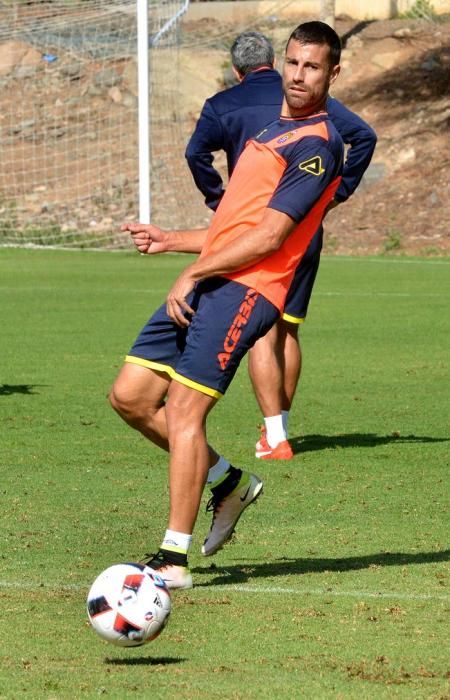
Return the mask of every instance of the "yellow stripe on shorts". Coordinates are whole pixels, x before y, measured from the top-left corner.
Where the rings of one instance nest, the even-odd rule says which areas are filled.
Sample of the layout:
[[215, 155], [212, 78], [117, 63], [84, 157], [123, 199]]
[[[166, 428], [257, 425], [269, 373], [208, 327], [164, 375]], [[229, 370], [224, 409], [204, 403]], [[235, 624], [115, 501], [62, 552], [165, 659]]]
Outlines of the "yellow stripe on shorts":
[[215, 389], [211, 388], [189, 379], [178, 373], [171, 367], [167, 365], [142, 358], [127, 355], [125, 358], [125, 362], [141, 366], [168, 374], [171, 379], [200, 392], [218, 399], [222, 397], [222, 393]]
[[301, 318], [292, 316], [286, 313], [283, 313], [281, 319], [290, 323], [299, 325], [302, 324], [305, 320], [305, 318]]

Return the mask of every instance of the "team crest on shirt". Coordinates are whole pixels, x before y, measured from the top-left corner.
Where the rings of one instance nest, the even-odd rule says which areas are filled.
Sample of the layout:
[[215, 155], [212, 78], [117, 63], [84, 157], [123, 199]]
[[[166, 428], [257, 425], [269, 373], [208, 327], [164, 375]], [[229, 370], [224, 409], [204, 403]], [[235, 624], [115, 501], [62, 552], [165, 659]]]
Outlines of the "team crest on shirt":
[[315, 176], [319, 176], [325, 172], [322, 164], [322, 160], [320, 156], [316, 156], [302, 162], [298, 166], [300, 170], [303, 170]]
[[290, 140], [294, 137], [295, 133], [291, 131], [292, 132], [288, 132], [278, 139], [277, 142], [279, 144], [283, 144]]

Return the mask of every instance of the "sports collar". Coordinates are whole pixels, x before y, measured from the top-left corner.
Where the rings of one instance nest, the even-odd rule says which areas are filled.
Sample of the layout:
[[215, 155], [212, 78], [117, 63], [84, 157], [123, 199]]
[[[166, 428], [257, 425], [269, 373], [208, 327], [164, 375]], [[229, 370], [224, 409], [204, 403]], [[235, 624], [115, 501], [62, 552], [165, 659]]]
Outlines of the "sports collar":
[[301, 117], [288, 117], [281, 115], [280, 116], [280, 120], [289, 122], [290, 121], [296, 121], [308, 120], [314, 118], [326, 116], [328, 116], [327, 112], [322, 110], [322, 111]]

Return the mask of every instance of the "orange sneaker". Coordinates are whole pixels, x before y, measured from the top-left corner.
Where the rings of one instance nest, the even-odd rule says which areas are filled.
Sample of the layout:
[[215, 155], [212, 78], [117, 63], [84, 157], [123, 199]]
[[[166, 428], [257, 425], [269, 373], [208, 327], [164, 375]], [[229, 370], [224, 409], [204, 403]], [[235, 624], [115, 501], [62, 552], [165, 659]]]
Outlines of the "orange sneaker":
[[259, 426], [260, 432], [260, 438], [257, 442], [255, 446], [255, 456], [258, 457], [257, 453], [263, 451], [267, 451], [268, 447], [266, 436], [267, 433], [266, 428], [264, 425], [260, 425], [262, 426]]
[[260, 459], [271, 460], [269, 459], [285, 460], [289, 460], [293, 458], [294, 454], [290, 445], [287, 439], [281, 442], [273, 448], [270, 447], [265, 436], [262, 435], [256, 446], [255, 457]]

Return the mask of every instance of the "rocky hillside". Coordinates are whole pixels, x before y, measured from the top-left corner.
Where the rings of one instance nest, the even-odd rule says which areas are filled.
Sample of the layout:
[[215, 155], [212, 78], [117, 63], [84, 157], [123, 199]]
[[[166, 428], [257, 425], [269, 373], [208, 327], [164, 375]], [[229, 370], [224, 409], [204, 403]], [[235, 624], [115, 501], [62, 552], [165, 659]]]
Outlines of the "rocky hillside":
[[[35, 228], [55, 230], [55, 242], [86, 230], [96, 241], [102, 233], [116, 244], [124, 239], [117, 234], [122, 219], [137, 218], [137, 98], [135, 44], [122, 56], [101, 62], [89, 46], [82, 61], [67, 43], [59, 48], [56, 57], [46, 56], [36, 40], [10, 40], [0, 44], [0, 135], [3, 165], [0, 181], [0, 237]], [[360, 22], [341, 16], [335, 26], [343, 41], [342, 72], [332, 93], [374, 126], [379, 138], [374, 158], [360, 188], [350, 200], [330, 213], [326, 221], [326, 252], [342, 254], [396, 253], [400, 254], [449, 255], [450, 244], [450, 23], [407, 20]], [[176, 66], [173, 51], [155, 51], [153, 63], [152, 182], [152, 210], [154, 220], [164, 227], [205, 226], [210, 216], [193, 184], [182, 154], [204, 100], [229, 82], [229, 47], [235, 35], [249, 26], [230, 26], [209, 17], [199, 21], [183, 21]], [[273, 40], [281, 64], [286, 40], [295, 23], [270, 16], [256, 26]], [[122, 21], [109, 26], [107, 38], [130, 40], [128, 30]], [[216, 161], [222, 169], [225, 161], [220, 155]], [[129, 15], [130, 32], [135, 18]]]
[[[372, 163], [357, 193], [346, 203], [331, 212], [326, 221], [326, 251], [342, 254], [401, 253], [428, 255], [448, 255], [450, 251], [450, 24], [428, 22], [421, 20], [399, 20], [356, 22], [345, 16], [337, 19], [336, 28], [343, 40], [342, 71], [332, 93], [372, 125], [378, 134], [378, 145]], [[266, 23], [258, 27], [273, 39], [281, 58], [286, 39], [293, 25]], [[220, 27], [210, 19], [204, 21], [211, 36], [224, 36], [233, 29]], [[186, 28], [194, 43], [206, 29], [197, 23]], [[197, 91], [205, 92], [201, 82]]]

